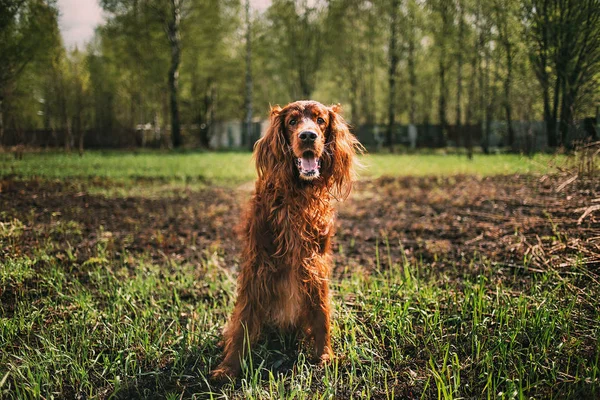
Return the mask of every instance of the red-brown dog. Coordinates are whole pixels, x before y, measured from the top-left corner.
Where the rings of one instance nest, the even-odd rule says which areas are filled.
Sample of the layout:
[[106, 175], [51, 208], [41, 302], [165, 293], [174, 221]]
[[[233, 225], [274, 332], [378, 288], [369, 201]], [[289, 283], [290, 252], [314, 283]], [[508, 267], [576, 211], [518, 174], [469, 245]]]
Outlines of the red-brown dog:
[[237, 299], [231, 318], [224, 330], [224, 359], [211, 375], [216, 380], [237, 376], [248, 345], [245, 341], [255, 342], [264, 324], [271, 324], [283, 329], [301, 329], [314, 340], [314, 356], [324, 362], [333, 356], [330, 338], [330, 309], [328, 295], [328, 283], [331, 261], [331, 240], [334, 230], [334, 217], [333, 200], [346, 198], [351, 189], [353, 177], [353, 161], [357, 150], [363, 149], [340, 115], [338, 106], [328, 107], [314, 101], [297, 101], [282, 108], [272, 107], [270, 126], [264, 137], [256, 143], [254, 155], [258, 172], [258, 178], [250, 205], [242, 221], [241, 232], [243, 244], [241, 273], [238, 278]]

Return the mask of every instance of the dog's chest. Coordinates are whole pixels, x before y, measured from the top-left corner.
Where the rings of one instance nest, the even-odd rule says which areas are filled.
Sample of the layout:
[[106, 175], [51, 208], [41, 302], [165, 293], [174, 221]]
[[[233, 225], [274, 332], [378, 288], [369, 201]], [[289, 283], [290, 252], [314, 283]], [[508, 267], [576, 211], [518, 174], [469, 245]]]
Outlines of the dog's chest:
[[305, 293], [302, 287], [302, 283], [294, 272], [290, 272], [285, 278], [281, 279], [276, 282], [277, 287], [276, 291], [279, 295], [277, 300], [272, 310], [272, 318], [277, 325], [283, 328], [295, 326], [303, 310], [304, 306]]
[[[312, 257], [314, 251], [318, 251], [321, 239], [325, 236], [330, 236], [334, 222], [334, 210], [329, 206], [315, 207], [315, 204], [303, 205], [282, 205], [273, 213], [272, 223], [271, 227], [274, 233], [275, 241], [279, 250], [279, 254], [288, 254], [292, 259], [296, 260], [308, 257]], [[303, 254], [296, 254], [297, 250]]]

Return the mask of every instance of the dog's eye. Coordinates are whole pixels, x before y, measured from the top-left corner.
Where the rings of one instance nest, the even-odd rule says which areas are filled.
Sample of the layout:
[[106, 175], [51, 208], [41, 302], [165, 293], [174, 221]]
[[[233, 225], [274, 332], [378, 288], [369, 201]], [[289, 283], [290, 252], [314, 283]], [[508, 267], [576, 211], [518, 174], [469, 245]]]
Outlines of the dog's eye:
[[325, 123], [324, 119], [320, 117], [317, 119], [317, 123], [320, 124], [321, 124]]
[[290, 120], [289, 124], [292, 126], [294, 126], [296, 123], [297, 122], [296, 119], [291, 119], [293, 120]]

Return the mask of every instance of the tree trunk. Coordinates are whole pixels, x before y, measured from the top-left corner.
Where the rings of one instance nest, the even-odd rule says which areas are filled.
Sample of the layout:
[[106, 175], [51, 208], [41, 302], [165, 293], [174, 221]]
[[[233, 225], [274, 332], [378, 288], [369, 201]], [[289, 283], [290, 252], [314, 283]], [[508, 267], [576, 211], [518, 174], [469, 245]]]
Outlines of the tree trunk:
[[439, 68], [440, 90], [438, 104], [439, 123], [441, 127], [442, 131], [442, 138], [446, 138], [446, 128], [447, 124], [446, 119], [446, 93], [447, 89], [446, 85], [445, 76], [446, 71], [444, 57], [442, 54], [439, 61]]
[[3, 110], [3, 98], [0, 94], [0, 148], [3, 146], [4, 132]]
[[79, 155], [82, 156], [83, 152], [83, 136], [81, 118], [82, 113], [79, 102], [79, 96], [76, 96], [76, 103], [77, 101], [76, 107], [75, 114], [73, 118], [73, 131], [78, 142]]
[[508, 138], [508, 146], [510, 147], [511, 151], [515, 151], [515, 135], [512, 120], [511, 94], [512, 76], [512, 47], [510, 43], [506, 37], [505, 40], [505, 45], [507, 69], [507, 73], [504, 82], [504, 102], [506, 118]]
[[358, 81], [355, 74], [350, 74], [349, 78], [350, 80], [350, 93], [349, 93], [351, 109], [351, 119], [350, 119], [352, 126], [357, 127], [359, 123], [359, 118], [358, 95]]
[[409, 122], [414, 125], [416, 121], [416, 107], [417, 79], [416, 75], [415, 66], [415, 45], [414, 30], [410, 35], [409, 39], [408, 50], [408, 70], [410, 86], [410, 90], [409, 94], [410, 98], [409, 103], [410, 103], [409, 110]]
[[512, 12], [509, 10], [504, 8], [501, 0], [497, 0], [494, 5], [494, 11], [499, 38], [499, 42], [503, 45], [506, 59], [506, 74], [503, 83], [504, 94], [502, 103], [505, 111], [505, 116], [507, 127], [507, 145], [513, 153], [516, 150], [515, 145], [515, 134], [512, 122], [511, 91], [513, 67], [512, 55], [512, 44], [510, 40], [509, 25], [509, 16]]
[[59, 95], [59, 102], [61, 110], [61, 117], [62, 127], [64, 131], [64, 147], [66, 152], [71, 152], [71, 147], [72, 135], [71, 124], [68, 117], [68, 113], [66, 101], [66, 94], [61, 85], [61, 92]]
[[[547, 139], [549, 147], [554, 148], [558, 146], [558, 143], [556, 131], [556, 114], [553, 114], [550, 104], [550, 94], [548, 81], [544, 84], [542, 84], [544, 109], [544, 117]], [[555, 99], [557, 99], [559, 95], [558, 88], [555, 94]]]
[[247, 144], [250, 150], [252, 150], [254, 145], [254, 136], [252, 126], [253, 105], [252, 98], [253, 88], [252, 65], [252, 54], [251, 31], [250, 6], [249, 0], [246, 0], [245, 8], [246, 26], [246, 77], [245, 108], [246, 112], [245, 121], [245, 136], [247, 139]]
[[204, 110], [202, 119], [200, 125], [201, 125], [200, 136], [200, 143], [202, 147], [206, 148], [210, 148], [211, 131], [212, 125], [214, 118], [214, 113], [216, 97], [216, 87], [214, 82], [212, 78], [208, 78], [204, 95]]
[[173, 148], [178, 148], [182, 146], [182, 139], [180, 127], [178, 96], [178, 81], [180, 58], [180, 38], [181, 0], [171, 0], [171, 13], [170, 18], [167, 24], [167, 32], [171, 50], [171, 62], [168, 74], [168, 80], [170, 99], [171, 129], [172, 141]]
[[461, 106], [462, 96], [462, 57], [459, 57], [458, 61], [457, 78], [457, 92], [456, 103], [457, 101], [456, 108], [456, 130], [460, 135], [460, 131], [462, 124], [462, 110]]
[[439, 61], [439, 72], [440, 90], [438, 102], [438, 109], [439, 121], [442, 131], [442, 135], [441, 139], [442, 143], [438, 143], [438, 145], [444, 145], [447, 137], [447, 122], [446, 111], [448, 92], [446, 77], [447, 68], [446, 59], [447, 45], [446, 41], [448, 40], [450, 20], [451, 17], [447, 11], [449, 6], [446, 3], [444, 9], [441, 13], [442, 23], [442, 35], [441, 33], [439, 52], [440, 50]]
[[80, 157], [83, 156], [84, 150], [84, 132], [82, 129], [79, 133], [79, 155]]
[[552, 123], [552, 134], [554, 137], [556, 142], [556, 146], [564, 144], [560, 142], [558, 134], [557, 120], [559, 116], [559, 111], [560, 99], [564, 98], [565, 94], [563, 90], [564, 85], [561, 78], [559, 74], [557, 74], [554, 91], [553, 105], [550, 116]]
[[474, 53], [470, 63], [471, 69], [471, 76], [469, 80], [468, 93], [468, 101], [466, 110], [465, 121], [467, 125], [470, 125], [465, 134], [465, 145], [467, 149], [467, 157], [472, 160], [473, 154], [473, 148], [471, 132], [470, 126], [474, 125], [473, 124], [473, 118], [474, 110], [476, 102], [475, 90], [477, 78], [477, 66], [478, 56], [479, 52], [478, 45], [476, 44]]
[[369, 65], [369, 77], [367, 85], [368, 89], [367, 90], [368, 94], [367, 99], [369, 100], [363, 102], [365, 109], [366, 119], [367, 125], [373, 125], [376, 121], [376, 114], [374, 104], [374, 100], [376, 96], [376, 64], [374, 47], [375, 49], [375, 39], [377, 35], [375, 19], [376, 21], [375, 8], [373, 6], [368, 12], [368, 18], [369, 24], [368, 31]]
[[69, 153], [71, 150], [72, 134], [71, 123], [67, 120], [63, 120], [64, 121], [65, 137], [65, 144], [64, 142], [65, 147], [65, 151]]
[[489, 49], [486, 49], [486, 55], [485, 59], [486, 65], [486, 84], [488, 91], [489, 96], [487, 100], [485, 112], [485, 119], [486, 123], [485, 128], [485, 144], [486, 148], [485, 151], [487, 155], [489, 152], [492, 119], [493, 115], [494, 105], [496, 97], [496, 81], [498, 74], [498, 66], [496, 62], [494, 65], [495, 72], [492, 74], [493, 80], [490, 85], [490, 79], [491, 57]]
[[459, 21], [458, 40], [457, 69], [457, 86], [456, 109], [456, 130], [458, 135], [462, 136], [461, 130], [462, 120], [462, 110], [461, 106], [462, 96], [462, 77], [463, 57], [462, 46], [464, 39], [464, 11], [461, 0], [457, 2], [459, 9]]
[[388, 79], [389, 85], [388, 123], [386, 135], [386, 143], [389, 148], [390, 152], [394, 151], [393, 131], [395, 122], [395, 109], [396, 87], [396, 72], [399, 59], [397, 47], [397, 23], [399, 0], [393, 0], [392, 3], [390, 26], [389, 59]]
[[[193, 113], [193, 121], [198, 127], [198, 139], [200, 147], [204, 147], [203, 140], [203, 126], [204, 122], [203, 105], [203, 93], [201, 92], [199, 79], [198, 76], [198, 69], [193, 67], [191, 74], [191, 93]], [[198, 65], [199, 59], [195, 60], [197, 66]]]
[[137, 127], [135, 115], [136, 115], [136, 102], [135, 93], [134, 95], [135, 90], [130, 93], [130, 107], [129, 114], [130, 112], [129, 119], [129, 127], [130, 131], [128, 133], [133, 139], [135, 144], [136, 142], [137, 144]]
[[[478, 8], [475, 14], [475, 30], [474, 51], [470, 60], [470, 74], [468, 90], [468, 100], [465, 119], [467, 124], [474, 125], [477, 123], [478, 131], [481, 127], [481, 121], [478, 117], [479, 114], [476, 111], [478, 104], [478, 100], [476, 94], [476, 87], [478, 82], [480, 83], [479, 87], [480, 91], [482, 88], [480, 50], [483, 36], [478, 32], [481, 30], [480, 23], [480, 11]], [[470, 160], [473, 156], [473, 142], [471, 134], [473, 131], [469, 130], [466, 135], [466, 139], [467, 155]]]
[[566, 148], [571, 149], [571, 144], [568, 140], [569, 129], [573, 122], [573, 112], [574, 98], [573, 91], [568, 89], [566, 83], [563, 83], [563, 90], [559, 124], [560, 132], [560, 144]]
[[169, 143], [170, 138], [167, 135], [168, 129], [167, 129], [170, 124], [169, 95], [168, 90], [163, 90], [161, 94], [161, 112], [162, 116], [161, 121], [161, 127], [160, 148], [170, 148], [173, 143]]
[[469, 126], [465, 133], [465, 145], [467, 149], [467, 155], [468, 159], [473, 159], [473, 144], [471, 127], [473, 126], [473, 112], [475, 105], [475, 89], [477, 77], [476, 70], [476, 64], [478, 59], [478, 55], [477, 49], [472, 57], [471, 64], [471, 76], [469, 81], [468, 92], [468, 100], [465, 119], [467, 125]]
[[[480, 94], [479, 99], [479, 111], [478, 115], [480, 123], [480, 126], [483, 125], [483, 137], [480, 144], [485, 155], [489, 153], [488, 142], [488, 134], [489, 134], [487, 121], [485, 120], [486, 110], [487, 109], [486, 104], [487, 95], [489, 87], [489, 66], [486, 62], [485, 70], [481, 62], [479, 64], [479, 90]], [[488, 60], [487, 51], [485, 47], [485, 37], [484, 37], [483, 28], [480, 32], [480, 48], [484, 53], [485, 59]]]

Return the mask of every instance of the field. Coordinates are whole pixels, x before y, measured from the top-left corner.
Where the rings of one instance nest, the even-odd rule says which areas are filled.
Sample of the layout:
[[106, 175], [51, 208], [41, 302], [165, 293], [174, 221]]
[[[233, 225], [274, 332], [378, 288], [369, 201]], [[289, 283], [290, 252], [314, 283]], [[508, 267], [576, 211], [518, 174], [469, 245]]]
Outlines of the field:
[[232, 233], [242, 207], [251, 194], [254, 171], [249, 153], [90, 153], [82, 157], [57, 153], [25, 154], [22, 161], [0, 154], [0, 398], [119, 398], [361, 399], [554, 398], [592, 399], [600, 397], [600, 313], [596, 302], [600, 294], [600, 214], [597, 210], [581, 218], [586, 208], [599, 202], [600, 184], [592, 179], [569, 180], [567, 158], [539, 154], [531, 159], [513, 155], [476, 156], [473, 163], [458, 155], [370, 155], [362, 158], [364, 168], [349, 200], [340, 204], [332, 281], [334, 362], [326, 367], [309, 363], [306, 342], [274, 331], [252, 349], [252, 358], [245, 364], [242, 379], [216, 386], [207, 377], [220, 358], [219, 335], [233, 305], [240, 244]]

